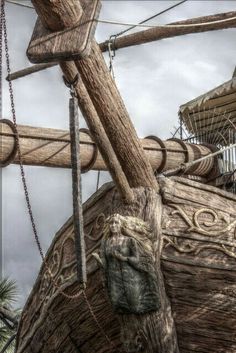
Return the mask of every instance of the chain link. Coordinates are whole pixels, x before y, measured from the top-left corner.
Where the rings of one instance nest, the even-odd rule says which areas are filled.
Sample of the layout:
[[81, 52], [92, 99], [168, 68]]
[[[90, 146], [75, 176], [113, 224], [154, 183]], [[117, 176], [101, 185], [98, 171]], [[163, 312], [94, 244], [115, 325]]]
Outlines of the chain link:
[[[39, 252], [43, 263], [51, 279], [54, 286], [58, 291], [63, 296], [68, 299], [77, 299], [82, 294], [89, 310], [90, 314], [97, 326], [100, 331], [112, 348], [112, 349], [116, 349], [116, 348], [111, 340], [107, 335], [99, 322], [89, 301], [86, 294], [84, 286], [78, 293], [73, 295], [69, 295], [62, 290], [55, 280], [48, 264], [46, 261], [41, 245], [38, 234], [31, 205], [30, 200], [22, 158], [19, 135], [17, 127], [16, 115], [14, 99], [12, 82], [10, 78], [8, 82], [12, 116], [13, 123], [15, 127], [16, 131], [15, 138], [20, 168], [21, 177], [24, 190], [25, 198], [33, 232], [37, 246]], [[7, 33], [6, 17], [5, 12], [5, 0], [1, 0], [1, 5], [0, 28], [1, 32], [0, 39], [0, 62], [1, 66], [0, 73], [0, 84], [2, 84], [2, 60], [3, 36], [4, 38], [5, 52], [6, 60], [6, 64], [8, 77], [10, 77], [11, 70], [10, 69], [10, 61], [8, 44]], [[119, 350], [116, 352], [120, 352]]]
[[[12, 118], [16, 131], [15, 138], [20, 168], [20, 172], [24, 191], [27, 208], [30, 219], [33, 232], [37, 246], [39, 252], [44, 265], [54, 285], [63, 296], [69, 299], [76, 299], [81, 295], [81, 291], [74, 295], [69, 295], [62, 290], [55, 280], [53, 276], [49, 266], [45, 259], [43, 252], [38, 235], [30, 200], [23, 163], [22, 158], [22, 154], [21, 152], [19, 135], [17, 127], [16, 115], [14, 99], [12, 81], [9, 79], [8, 83], [9, 87], [10, 102], [11, 106]], [[4, 40], [6, 61], [7, 74], [10, 75], [11, 72], [10, 67], [10, 61], [8, 44], [7, 33], [6, 17], [5, 10], [5, 0], [1, 0], [1, 22], [0, 22]], [[2, 51], [3, 43], [2, 36], [1, 34], [0, 49], [0, 61], [2, 61]]]

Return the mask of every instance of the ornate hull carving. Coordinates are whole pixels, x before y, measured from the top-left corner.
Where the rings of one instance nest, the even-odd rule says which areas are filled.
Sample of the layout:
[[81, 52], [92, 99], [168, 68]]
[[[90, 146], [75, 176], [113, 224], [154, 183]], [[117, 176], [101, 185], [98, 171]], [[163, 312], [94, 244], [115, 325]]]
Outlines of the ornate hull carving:
[[[177, 330], [180, 353], [200, 352], [205, 353], [234, 353], [236, 349], [236, 237], [236, 217], [235, 196], [215, 188], [180, 178], [160, 179], [164, 209], [162, 220], [162, 235], [161, 264], [165, 280], [166, 290], [170, 300]], [[87, 308], [82, 296], [75, 301], [64, 299], [52, 285], [43, 266], [23, 312], [17, 340], [17, 353], [43, 353], [112, 352], [111, 348], [97, 327]], [[84, 204], [84, 214], [89, 282], [87, 292], [90, 302], [104, 330], [117, 348], [121, 346], [119, 323], [111, 308], [104, 288], [101, 272], [92, 254], [100, 247], [104, 221], [110, 213], [114, 198], [114, 191], [111, 184], [104, 187]], [[68, 294], [78, 291], [75, 274], [75, 258], [73, 248], [73, 235], [72, 222], [70, 219], [56, 235], [46, 256], [55, 279]]]

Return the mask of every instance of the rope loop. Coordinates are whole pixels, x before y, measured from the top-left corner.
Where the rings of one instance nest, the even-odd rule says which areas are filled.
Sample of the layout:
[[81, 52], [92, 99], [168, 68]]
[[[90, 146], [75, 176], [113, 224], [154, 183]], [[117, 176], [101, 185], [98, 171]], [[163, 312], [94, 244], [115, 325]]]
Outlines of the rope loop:
[[162, 171], [165, 167], [167, 159], [167, 150], [165, 145], [163, 141], [158, 137], [154, 135], [151, 135], [147, 136], [143, 139], [149, 139], [155, 141], [161, 148], [162, 156], [162, 160], [160, 165], [154, 172], [155, 176], [156, 175]]

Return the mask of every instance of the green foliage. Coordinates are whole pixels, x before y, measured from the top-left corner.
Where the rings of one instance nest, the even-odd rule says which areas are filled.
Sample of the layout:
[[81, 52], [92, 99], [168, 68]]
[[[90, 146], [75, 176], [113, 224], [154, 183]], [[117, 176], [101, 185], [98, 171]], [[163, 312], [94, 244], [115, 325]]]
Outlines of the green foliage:
[[16, 301], [17, 295], [17, 288], [15, 282], [8, 279], [2, 279], [0, 282], [0, 306], [4, 306], [11, 307], [14, 302]]
[[[10, 324], [10, 328], [6, 323], [7, 322], [3, 320], [4, 316], [3, 312], [6, 311], [12, 317], [16, 319], [19, 314], [19, 311], [13, 309], [12, 305], [16, 302], [17, 296], [17, 288], [15, 282], [8, 279], [2, 279], [0, 282], [0, 350], [2, 350], [5, 345], [8, 341], [16, 332], [17, 326], [7, 320]], [[14, 340], [7, 349], [5, 353], [14, 353]]]

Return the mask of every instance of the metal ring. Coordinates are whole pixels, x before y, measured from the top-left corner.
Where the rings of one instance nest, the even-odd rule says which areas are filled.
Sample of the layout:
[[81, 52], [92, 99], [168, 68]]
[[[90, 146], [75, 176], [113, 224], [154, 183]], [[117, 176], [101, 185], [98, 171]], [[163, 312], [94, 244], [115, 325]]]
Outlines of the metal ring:
[[12, 121], [11, 121], [7, 119], [0, 119], [0, 123], [4, 123], [8, 125], [11, 129], [13, 133], [14, 141], [14, 145], [11, 153], [10, 154], [4, 161], [0, 162], [0, 167], [2, 168], [7, 166], [13, 162], [16, 156], [18, 147], [17, 144], [17, 140], [16, 138], [17, 134], [17, 130], [15, 126]]
[[159, 167], [155, 170], [154, 174], [161, 172], [164, 168], [166, 164], [167, 158], [167, 152], [166, 147], [163, 141], [158, 137], [153, 135], [148, 135], [150, 136], [147, 136], [143, 139], [148, 139], [152, 140], [156, 142], [160, 145], [162, 150], [161, 149], [162, 155], [162, 161]]
[[72, 81], [68, 81], [66, 77], [64, 75], [62, 76], [64, 83], [68, 88], [72, 88], [73, 87], [78, 83], [79, 75], [78, 73], [77, 73]]
[[[97, 159], [98, 153], [98, 148], [96, 144], [94, 142], [93, 147], [94, 145], [94, 150], [93, 155], [90, 162], [84, 167], [81, 169], [81, 173], [85, 173], [91, 170], [93, 167]], [[91, 133], [88, 129], [84, 128], [80, 128], [82, 129], [78, 129], [80, 130], [78, 131], [86, 134], [92, 139], [92, 137]]]
[[185, 158], [184, 163], [190, 162], [189, 161], [189, 155], [188, 150], [186, 145], [181, 139], [175, 138], [171, 138], [166, 141], [174, 141], [178, 143], [183, 149], [183, 153], [185, 153]]
[[[218, 156], [214, 156], [213, 159], [214, 159], [213, 166], [210, 172], [210, 173], [207, 174], [206, 177], [208, 180], [213, 178], [219, 174], [219, 167], [218, 160]], [[219, 150], [216, 146], [206, 143], [204, 143], [200, 144], [210, 149], [212, 153], [219, 151]]]
[[[192, 144], [191, 147], [193, 151], [194, 156], [194, 160], [196, 160], [200, 158], [201, 158], [201, 153], [199, 149], [197, 144]], [[193, 174], [199, 167], [201, 162], [199, 162], [197, 163], [188, 169], [187, 172]]]

